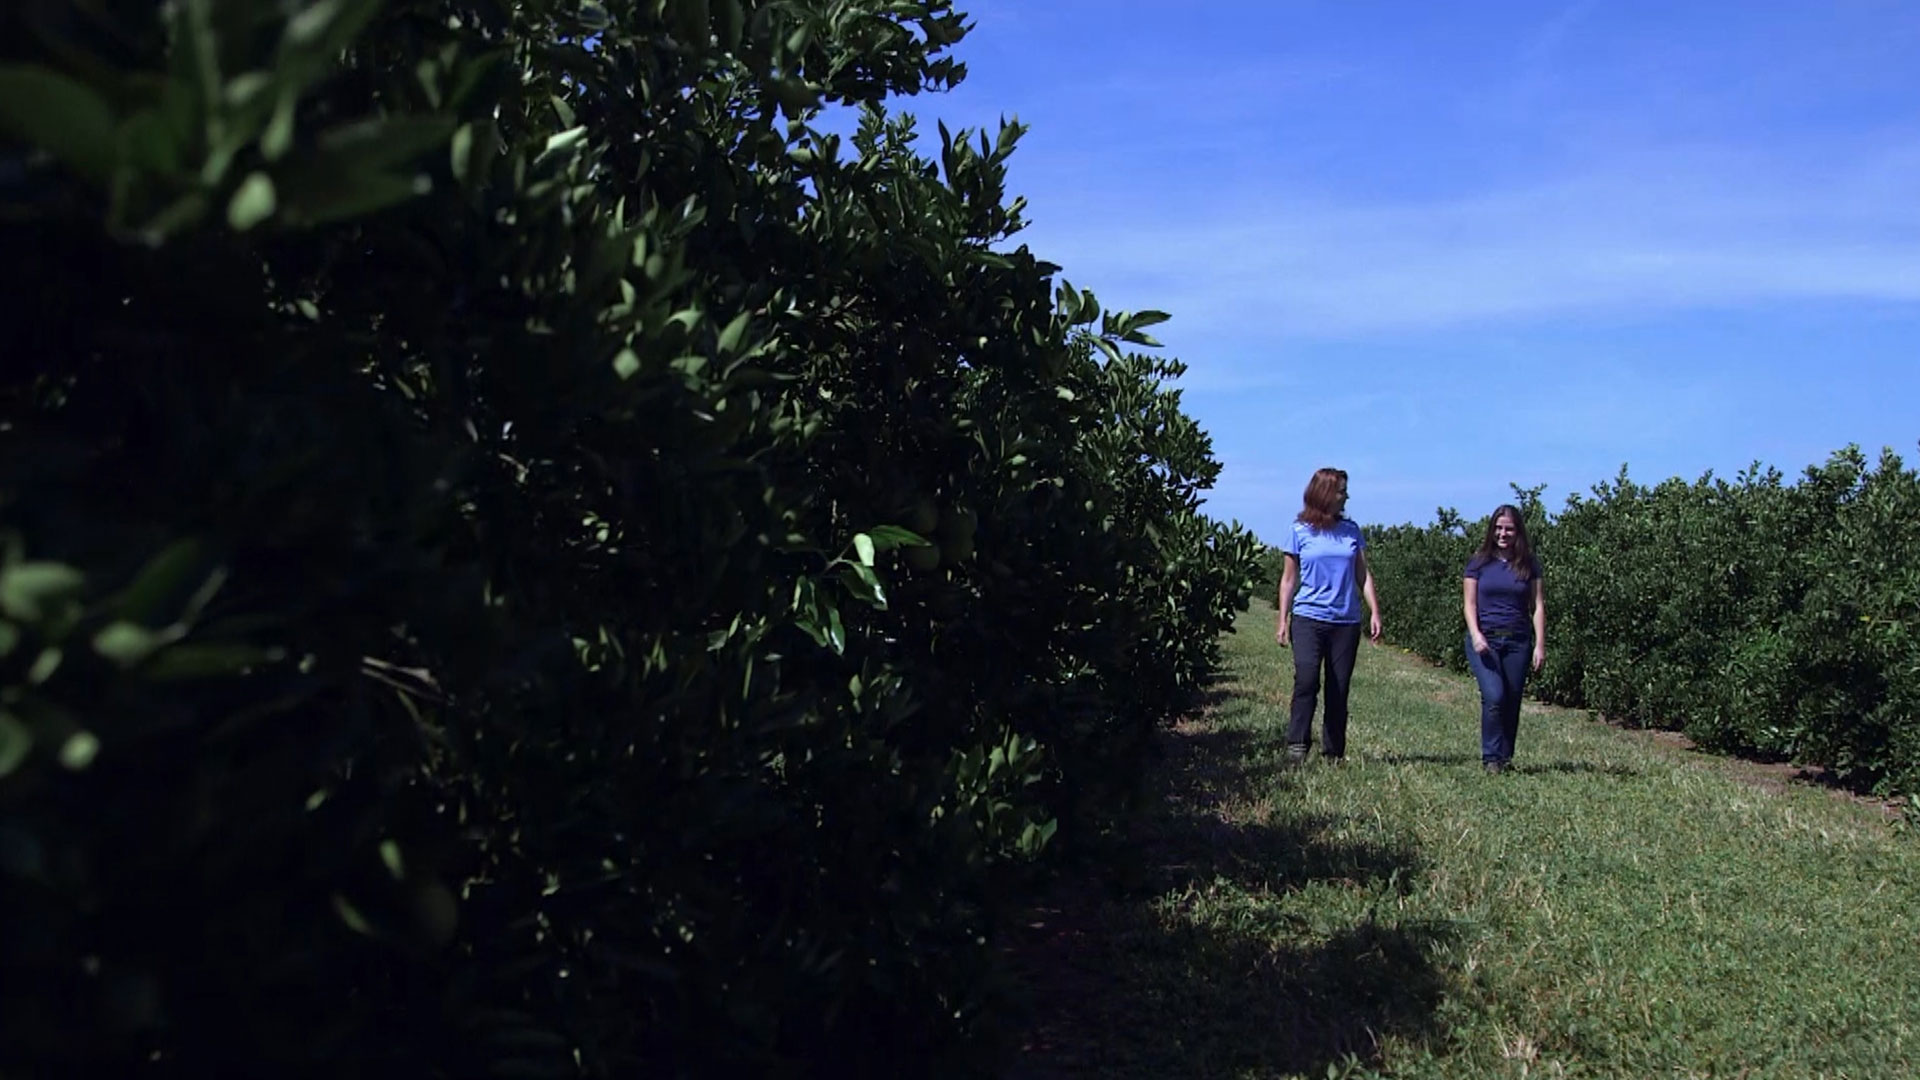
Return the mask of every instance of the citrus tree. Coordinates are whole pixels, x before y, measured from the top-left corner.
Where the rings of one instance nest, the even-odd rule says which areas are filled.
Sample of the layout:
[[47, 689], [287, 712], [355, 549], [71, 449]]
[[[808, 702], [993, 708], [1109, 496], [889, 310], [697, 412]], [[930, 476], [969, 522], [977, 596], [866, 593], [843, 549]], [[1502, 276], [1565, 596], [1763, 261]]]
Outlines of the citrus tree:
[[[887, 101], [955, 83], [965, 22], [947, 0], [173, 0], [35, 0], [0, 12], [0, 336], [0, 1060], [9, 1074], [379, 1072], [456, 1076], [980, 1071], [992, 1067], [999, 986], [990, 948], [1036, 856], [1125, 809], [1150, 732], [1193, 702], [1253, 575], [1253, 538], [1198, 512], [1219, 465], [1167, 382], [1179, 364], [1145, 354], [1158, 313], [1109, 312], [1014, 239], [1024, 221], [1005, 177], [1021, 128], [923, 135]], [[857, 113], [857, 134], [832, 135], [827, 110]]]

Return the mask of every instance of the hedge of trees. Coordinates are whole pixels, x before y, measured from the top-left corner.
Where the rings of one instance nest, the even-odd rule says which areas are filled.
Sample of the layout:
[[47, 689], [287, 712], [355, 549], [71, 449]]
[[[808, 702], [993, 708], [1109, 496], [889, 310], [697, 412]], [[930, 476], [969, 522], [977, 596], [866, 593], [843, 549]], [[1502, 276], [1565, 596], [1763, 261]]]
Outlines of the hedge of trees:
[[[965, 23], [948, 0], [32, 0], [0, 9], [0, 841], [0, 1071], [10, 1075], [938, 1075], [991, 1069], [999, 986], [991, 948], [1035, 856], [1123, 811], [1154, 727], [1191, 705], [1253, 577], [1254, 539], [1196, 511], [1219, 466], [1167, 381], [1181, 366], [1137, 352], [1161, 314], [1108, 312], [1012, 238], [1023, 220], [1004, 183], [1020, 127], [923, 137], [886, 99], [953, 85]], [[859, 117], [850, 139], [826, 131], [825, 109]]]
[[[1750, 467], [1731, 482], [1707, 475], [1691, 483], [1675, 478], [1647, 487], [1621, 474], [1548, 516], [1537, 489], [1514, 489], [1549, 582], [1549, 659], [1529, 689], [1549, 702], [1587, 707], [1634, 725], [1683, 731], [1708, 748], [1823, 767], [1848, 785], [1881, 793], [1920, 792], [1920, 476], [1889, 449], [1875, 463], [1850, 446], [1788, 485], [1779, 470]], [[1443, 508], [1432, 525], [1370, 528], [1371, 562], [1380, 578], [1390, 638], [1422, 655], [1464, 671], [1459, 573], [1486, 525]]]

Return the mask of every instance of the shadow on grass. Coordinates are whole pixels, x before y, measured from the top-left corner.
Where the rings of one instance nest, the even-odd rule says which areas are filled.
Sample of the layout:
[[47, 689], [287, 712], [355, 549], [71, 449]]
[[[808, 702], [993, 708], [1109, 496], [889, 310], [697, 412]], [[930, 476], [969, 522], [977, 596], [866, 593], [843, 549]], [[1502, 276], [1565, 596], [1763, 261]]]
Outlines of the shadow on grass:
[[1203, 714], [1212, 712], [1233, 702], [1236, 698], [1232, 684], [1224, 678], [1215, 677], [1207, 682], [1205, 688], [1200, 691], [1196, 710]]
[[[1302, 773], [1284, 765], [1284, 743], [1234, 730], [1205, 730], [1171, 735], [1161, 766], [1162, 786], [1157, 811], [1139, 822], [1134, 833], [1139, 856], [1150, 861], [1128, 886], [1160, 896], [1224, 884], [1250, 892], [1282, 892], [1325, 881], [1365, 887], [1380, 882], [1395, 882], [1402, 892], [1421, 869], [1417, 852], [1407, 847], [1331, 839], [1341, 822], [1327, 815], [1274, 816], [1264, 794], [1292, 782]], [[1308, 769], [1329, 767], [1315, 762]]]
[[[1559, 761], [1545, 762], [1529, 761], [1523, 755], [1509, 764], [1509, 772], [1521, 774], [1532, 773], [1581, 774], [1603, 775], [1622, 778], [1641, 775], [1638, 770], [1616, 764], [1599, 764], [1583, 761]], [[1379, 756], [1380, 763], [1392, 765], [1425, 764], [1456, 767], [1479, 767], [1482, 759], [1477, 755], [1468, 753], [1410, 754], [1388, 752]]]
[[1616, 764], [1600, 764], [1578, 761], [1561, 761], [1537, 763], [1517, 761], [1512, 764], [1510, 771], [1519, 774], [1537, 773], [1599, 775], [1622, 778], [1642, 775], [1639, 770]]
[[[1371, 1062], [1388, 1036], [1423, 1040], [1436, 1034], [1434, 1016], [1449, 979], [1433, 958], [1454, 933], [1446, 923], [1362, 919], [1329, 930], [1272, 903], [1275, 896], [1319, 883], [1398, 895], [1411, 888], [1423, 869], [1417, 852], [1407, 847], [1338, 839], [1340, 820], [1322, 815], [1283, 817], [1267, 801], [1285, 753], [1280, 738], [1207, 725], [1167, 734], [1157, 772], [1159, 799], [1129, 833], [1129, 851], [1114, 853], [1121, 870], [1101, 880], [1062, 880], [1010, 950], [1028, 1011], [1023, 1051], [1008, 1076], [1021, 1080], [1071, 1076], [1174, 1077], [1291, 1073], [1318, 1075], [1350, 1057]], [[1212, 719], [1228, 720], [1229, 700]]]
[[1389, 751], [1378, 756], [1378, 761], [1391, 765], [1414, 764], [1426, 764], [1452, 766], [1480, 765], [1482, 760], [1478, 754], [1460, 753], [1425, 754], [1409, 754]]

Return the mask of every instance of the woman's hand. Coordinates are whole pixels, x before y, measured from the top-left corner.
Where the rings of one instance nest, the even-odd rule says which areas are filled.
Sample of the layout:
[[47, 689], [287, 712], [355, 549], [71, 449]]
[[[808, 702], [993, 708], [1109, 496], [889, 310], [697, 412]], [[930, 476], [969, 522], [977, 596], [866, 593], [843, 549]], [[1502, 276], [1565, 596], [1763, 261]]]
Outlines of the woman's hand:
[[1383, 632], [1382, 621], [1377, 611], [1371, 613], [1370, 624], [1370, 638], [1376, 645], [1380, 642]]
[[1537, 673], [1541, 670], [1545, 662], [1546, 654], [1544, 642], [1538, 642], [1535, 646], [1532, 657], [1532, 671]]
[[1278, 617], [1276, 638], [1279, 645], [1284, 648], [1290, 645], [1290, 619], [1284, 615]]
[[1475, 652], [1484, 656], [1490, 652], [1490, 646], [1485, 637], [1478, 629], [1471, 631], [1471, 645]]

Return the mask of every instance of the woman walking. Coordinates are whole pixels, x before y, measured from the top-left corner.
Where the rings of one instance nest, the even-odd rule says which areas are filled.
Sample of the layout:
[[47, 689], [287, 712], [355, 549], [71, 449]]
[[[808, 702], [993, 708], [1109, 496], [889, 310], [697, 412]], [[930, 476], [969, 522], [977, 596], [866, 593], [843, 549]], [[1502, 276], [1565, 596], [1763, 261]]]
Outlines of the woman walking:
[[1464, 567], [1463, 604], [1467, 628], [1466, 653], [1481, 692], [1481, 735], [1483, 767], [1490, 773], [1501, 773], [1509, 766], [1514, 752], [1523, 690], [1530, 671], [1539, 671], [1545, 660], [1545, 605], [1540, 564], [1533, 556], [1520, 512], [1513, 505], [1502, 505], [1493, 513], [1480, 547]]
[[1360, 638], [1360, 599], [1363, 594], [1370, 613], [1369, 637], [1377, 643], [1383, 631], [1374, 581], [1364, 557], [1365, 541], [1358, 526], [1343, 515], [1348, 499], [1348, 476], [1342, 469], [1322, 468], [1315, 472], [1304, 493], [1303, 508], [1287, 533], [1282, 547], [1284, 562], [1278, 594], [1277, 641], [1283, 647], [1292, 646], [1295, 672], [1287, 739], [1289, 763], [1304, 763], [1311, 743], [1312, 723], [1324, 671], [1325, 701], [1321, 752], [1327, 760], [1338, 761], [1345, 757], [1349, 690]]

